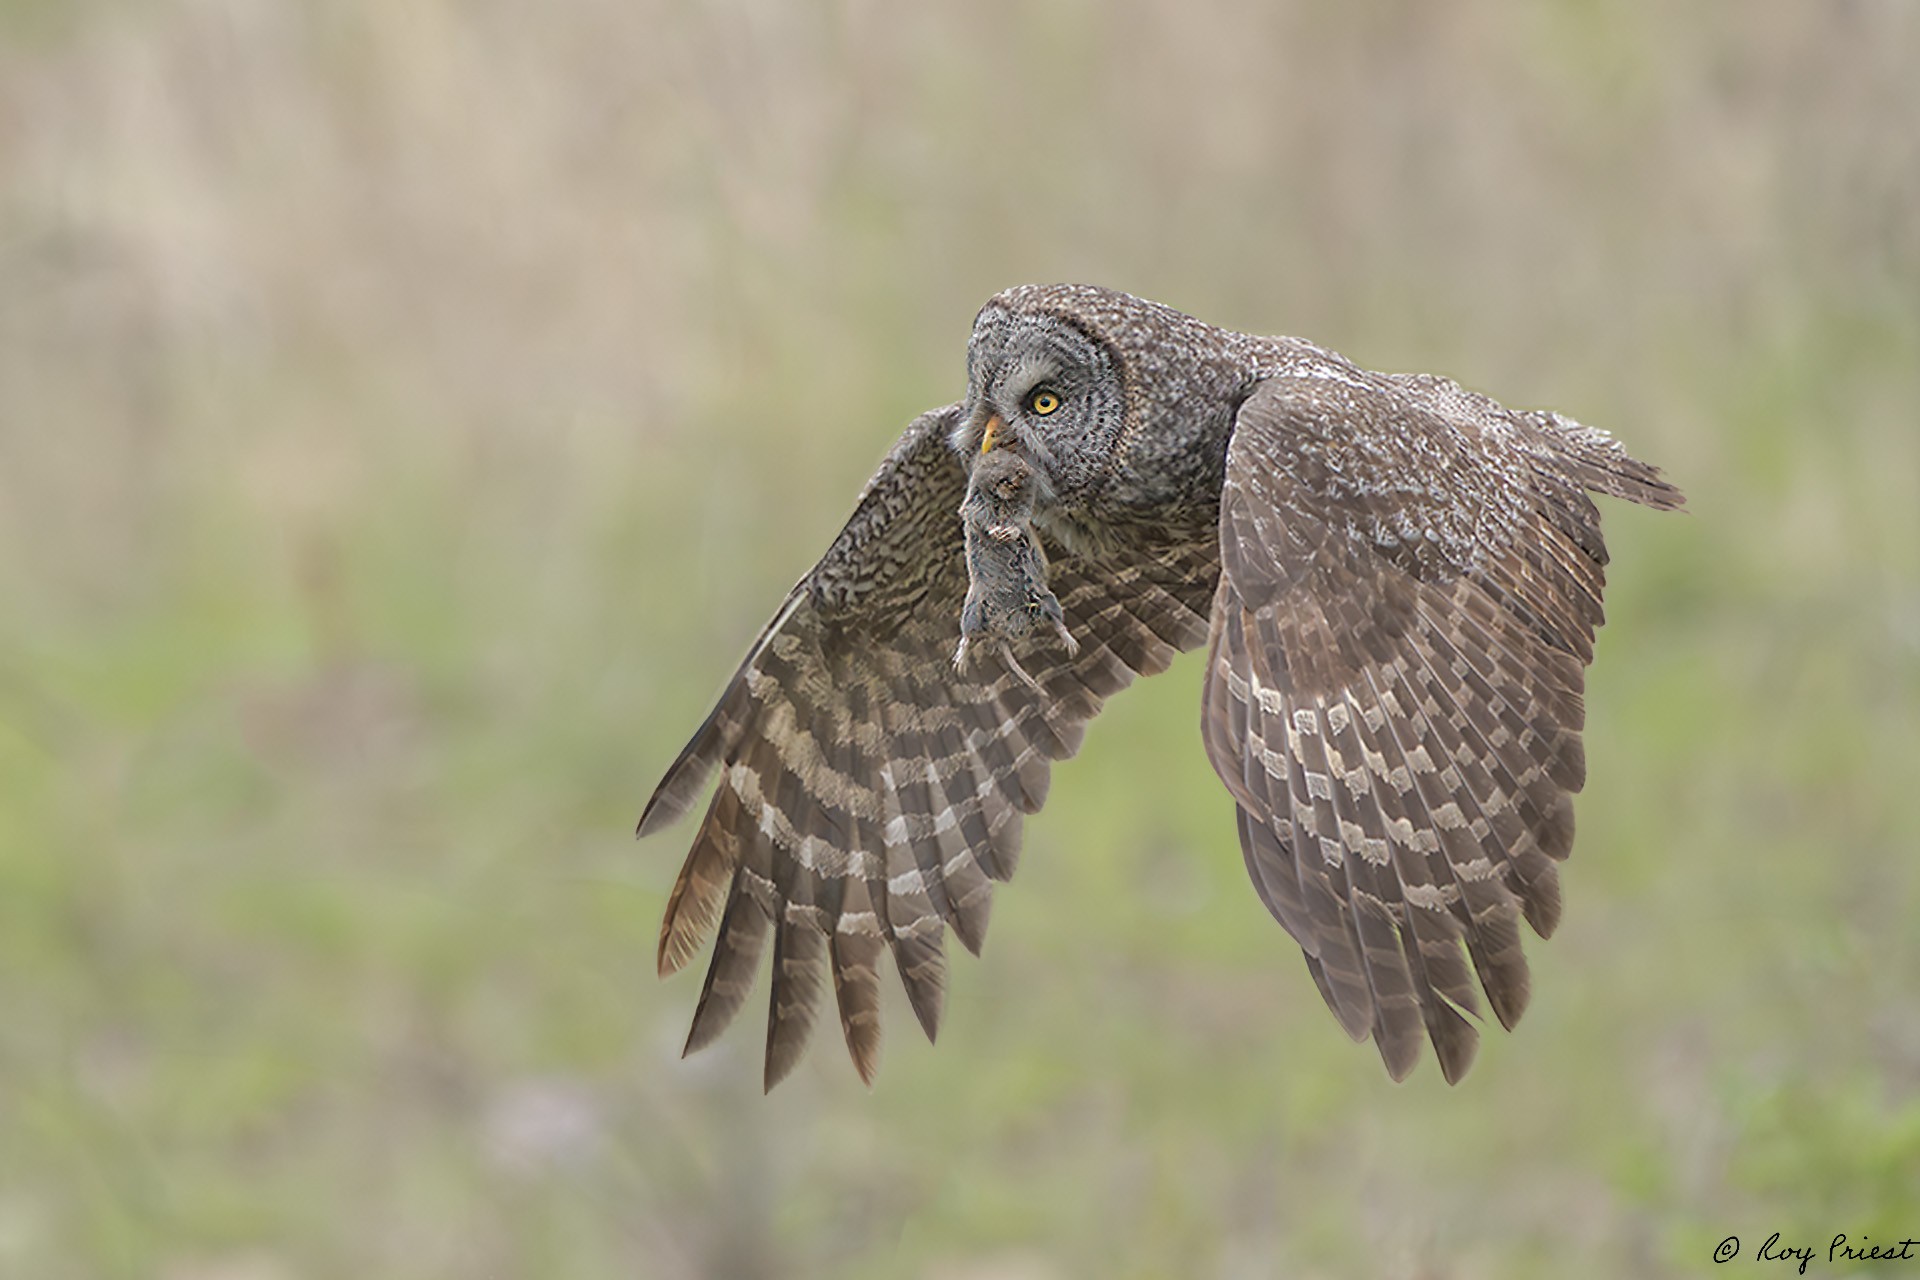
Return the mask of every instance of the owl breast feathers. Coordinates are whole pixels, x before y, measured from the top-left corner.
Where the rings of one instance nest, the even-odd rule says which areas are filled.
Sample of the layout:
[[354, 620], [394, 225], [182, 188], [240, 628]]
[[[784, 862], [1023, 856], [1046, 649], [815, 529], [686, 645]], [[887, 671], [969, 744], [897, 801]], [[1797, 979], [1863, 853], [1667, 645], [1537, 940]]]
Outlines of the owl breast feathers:
[[997, 295], [980, 313], [969, 345], [967, 396], [908, 425], [820, 562], [794, 587], [654, 794], [638, 825], [643, 837], [678, 819], [720, 777], [664, 914], [658, 966], [672, 973], [719, 932], [685, 1048], [706, 1046], [740, 1010], [772, 937], [765, 1085], [770, 1089], [799, 1061], [831, 980], [845, 1040], [863, 1080], [878, 1067], [881, 956], [890, 953], [923, 1030], [936, 1034], [946, 985], [946, 931], [979, 952], [994, 885], [1015, 871], [1024, 816], [1042, 807], [1052, 762], [1072, 755], [1104, 699], [1188, 649], [1207, 646], [1201, 716], [1205, 751], [1234, 803], [1245, 865], [1261, 900], [1298, 944], [1324, 1001], [1354, 1039], [1372, 1037], [1392, 1077], [1404, 1078], [1429, 1040], [1450, 1083], [1472, 1063], [1482, 994], [1503, 1026], [1514, 1025], [1530, 996], [1519, 922], [1547, 937], [1560, 917], [1559, 865], [1573, 843], [1571, 796], [1583, 786], [1583, 676], [1602, 615], [1604, 548], [1594, 492], [1672, 510], [1683, 495], [1607, 435], [1553, 413], [1511, 410], [1440, 377], [1372, 373], [1303, 340], [1227, 332], [1153, 303], [1091, 286], [1025, 286]]

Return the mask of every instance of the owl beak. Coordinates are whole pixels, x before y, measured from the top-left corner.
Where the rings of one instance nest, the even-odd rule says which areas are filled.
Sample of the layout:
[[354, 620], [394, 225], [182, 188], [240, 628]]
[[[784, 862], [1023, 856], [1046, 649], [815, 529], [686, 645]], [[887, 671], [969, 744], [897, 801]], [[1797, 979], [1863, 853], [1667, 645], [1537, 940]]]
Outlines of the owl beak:
[[982, 439], [980, 451], [982, 455], [991, 450], [994, 445], [996, 437], [1005, 425], [1001, 417], [997, 414], [993, 414], [988, 419]]

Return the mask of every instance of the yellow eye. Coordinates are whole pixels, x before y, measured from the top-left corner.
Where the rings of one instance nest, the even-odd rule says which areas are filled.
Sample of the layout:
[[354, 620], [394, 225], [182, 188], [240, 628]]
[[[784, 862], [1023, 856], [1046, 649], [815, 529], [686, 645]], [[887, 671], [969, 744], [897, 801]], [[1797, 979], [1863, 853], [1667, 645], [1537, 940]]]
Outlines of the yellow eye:
[[1034, 391], [1029, 397], [1028, 406], [1032, 412], [1040, 416], [1050, 415], [1059, 408], [1061, 401], [1057, 394], [1048, 389], [1042, 388]]

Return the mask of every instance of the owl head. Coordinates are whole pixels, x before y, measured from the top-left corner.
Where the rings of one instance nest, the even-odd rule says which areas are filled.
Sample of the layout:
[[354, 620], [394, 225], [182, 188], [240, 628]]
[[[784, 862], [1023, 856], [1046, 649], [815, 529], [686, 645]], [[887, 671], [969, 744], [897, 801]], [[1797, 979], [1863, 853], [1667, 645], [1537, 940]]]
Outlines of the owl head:
[[950, 441], [968, 464], [993, 450], [1008, 449], [1025, 459], [1044, 481], [1042, 489], [1052, 501], [1071, 506], [1087, 497], [1105, 474], [1126, 420], [1126, 399], [1119, 359], [1110, 345], [1102, 341], [1052, 293], [1030, 290], [1011, 290], [992, 299], [977, 315], [967, 354], [968, 387], [963, 416]]

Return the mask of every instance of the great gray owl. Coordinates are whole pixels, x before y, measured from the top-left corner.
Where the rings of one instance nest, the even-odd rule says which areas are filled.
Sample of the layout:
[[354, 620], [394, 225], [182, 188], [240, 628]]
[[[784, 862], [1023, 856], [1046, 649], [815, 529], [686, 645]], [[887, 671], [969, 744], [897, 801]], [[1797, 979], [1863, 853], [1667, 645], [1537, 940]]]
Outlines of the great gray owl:
[[1530, 993], [1518, 922], [1549, 936], [1562, 910], [1557, 868], [1573, 841], [1571, 795], [1583, 786], [1583, 675], [1602, 616], [1604, 545], [1590, 491], [1671, 510], [1683, 495], [1604, 433], [1549, 412], [1511, 410], [1438, 376], [1373, 373], [1305, 340], [1231, 333], [1154, 303], [1097, 287], [1013, 287], [985, 304], [968, 343], [966, 398], [915, 419], [868, 483], [843, 531], [788, 596], [646, 806], [638, 833], [658, 831], [691, 808], [717, 767], [721, 779], [666, 908], [657, 958], [663, 975], [684, 966], [718, 922], [720, 931], [685, 1051], [709, 1044], [743, 1006], [769, 934], [774, 944], [764, 1083], [771, 1089], [799, 1060], [832, 976], [845, 1040], [864, 1080], [877, 1069], [880, 957], [889, 950], [925, 1033], [936, 1034], [946, 981], [945, 930], [980, 951], [993, 883], [1013, 874], [1025, 815], [1042, 807], [1052, 762], [1072, 755], [1106, 697], [1205, 642], [1204, 748], [1235, 804], [1244, 861], [1260, 899], [1300, 946], [1319, 991], [1351, 1037], [1373, 1038], [1391, 1076], [1404, 1078], [1429, 1038], [1449, 1083], [1465, 1073], [1477, 1047], [1478, 981], [1503, 1027], [1519, 1019]]

